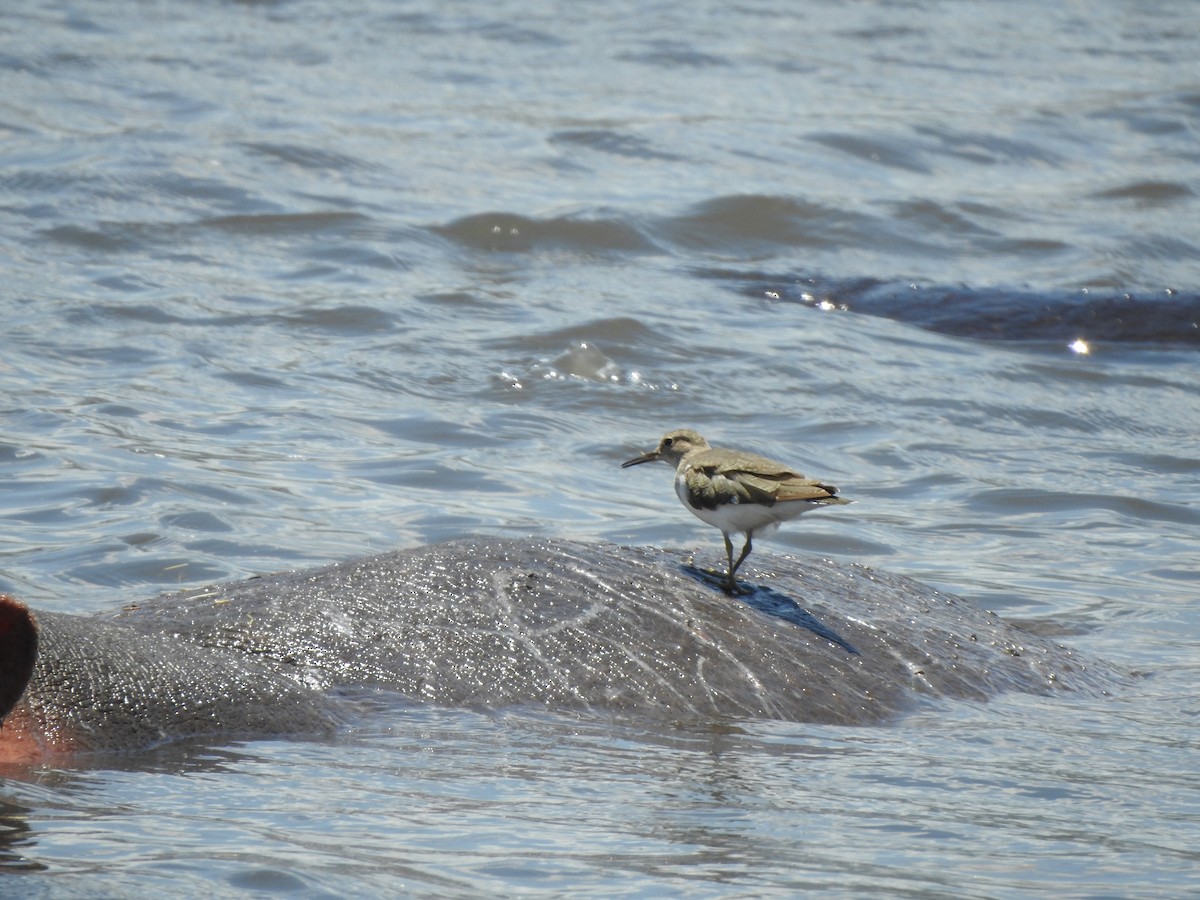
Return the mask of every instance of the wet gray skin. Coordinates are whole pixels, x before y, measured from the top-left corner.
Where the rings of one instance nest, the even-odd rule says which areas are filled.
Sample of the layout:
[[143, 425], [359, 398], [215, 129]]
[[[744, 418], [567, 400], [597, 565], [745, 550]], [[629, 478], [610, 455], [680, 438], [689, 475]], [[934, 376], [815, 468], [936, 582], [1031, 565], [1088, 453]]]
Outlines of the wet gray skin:
[[859, 725], [884, 722], [930, 698], [982, 700], [1001, 691], [1101, 693], [1113, 684], [1114, 673], [1049, 640], [1018, 629], [968, 602], [904, 578], [853, 565], [764, 554], [744, 571], [748, 595], [731, 599], [719, 589], [719, 579], [693, 567], [682, 553], [568, 541], [479, 539], [395, 552], [315, 569], [162, 596], [96, 617], [40, 615], [41, 651], [23, 702], [46, 728], [64, 720], [96, 749], [133, 748], [184, 736], [314, 733], [334, 728], [343, 714], [336, 699], [339, 688], [381, 687], [414, 701], [480, 709], [521, 706], [687, 722], [763, 718]]
[[50, 738], [67, 734], [76, 752], [111, 752], [150, 747], [183, 739], [255, 737], [277, 734], [331, 734], [342, 718], [337, 702], [281, 673], [275, 665], [263, 665], [241, 654], [227, 654], [179, 641], [164, 634], [148, 634], [94, 618], [41, 612], [37, 616], [40, 637], [37, 664], [21, 702], [41, 733]]

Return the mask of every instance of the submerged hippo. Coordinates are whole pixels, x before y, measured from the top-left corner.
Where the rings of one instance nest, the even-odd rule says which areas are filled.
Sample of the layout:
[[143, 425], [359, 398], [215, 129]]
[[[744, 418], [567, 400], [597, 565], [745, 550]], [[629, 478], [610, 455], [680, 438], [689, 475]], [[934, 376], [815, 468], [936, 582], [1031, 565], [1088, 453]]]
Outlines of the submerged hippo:
[[320, 568], [169, 594], [94, 617], [30, 612], [12, 599], [0, 604], [0, 760], [34, 761], [49, 756], [142, 748], [186, 737], [223, 738], [319, 733], [336, 729], [347, 717], [346, 689], [382, 688], [414, 701], [481, 709], [523, 705], [558, 710], [648, 716], [671, 722], [759, 717], [821, 723], [880, 723], [929, 697], [983, 699], [1001, 691], [1105, 690], [1112, 674], [1058, 644], [1025, 632], [962, 600], [907, 579], [853, 565], [769, 555], [759, 558], [746, 597], [727, 597], [716, 582], [677, 552], [568, 541], [476, 539], [395, 552]]

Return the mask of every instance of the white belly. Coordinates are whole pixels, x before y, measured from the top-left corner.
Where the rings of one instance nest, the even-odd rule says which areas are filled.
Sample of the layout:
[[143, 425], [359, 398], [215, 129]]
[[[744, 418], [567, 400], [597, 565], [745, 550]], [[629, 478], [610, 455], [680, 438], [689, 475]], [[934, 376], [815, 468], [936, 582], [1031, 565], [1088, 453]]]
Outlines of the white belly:
[[675, 479], [676, 494], [685, 507], [700, 519], [726, 533], [744, 533], [753, 532], [757, 535], [769, 533], [777, 529], [780, 523], [794, 518], [817, 505], [804, 501], [781, 502], [769, 507], [758, 504], [733, 502], [721, 505], [714, 509], [696, 508], [689, 503], [686, 482], [682, 476]]

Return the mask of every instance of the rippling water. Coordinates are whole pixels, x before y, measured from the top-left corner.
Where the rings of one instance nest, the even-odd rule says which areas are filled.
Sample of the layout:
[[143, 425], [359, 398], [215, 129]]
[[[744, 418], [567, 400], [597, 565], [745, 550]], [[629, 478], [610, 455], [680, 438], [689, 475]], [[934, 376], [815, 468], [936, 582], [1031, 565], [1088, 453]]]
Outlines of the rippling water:
[[32, 896], [260, 893], [593, 894], [1008, 896], [1179, 895], [1194, 887], [1200, 832], [1195, 687], [1200, 646], [1200, 398], [1196, 352], [1200, 343], [1200, 45], [1192, 3], [715, 4], [375, 3], [345, 8], [319, 3], [10, 3], [0, 21], [0, 467], [0, 587], [47, 609], [89, 612], [164, 590], [471, 534], [551, 535], [719, 549], [720, 537], [678, 508], [667, 472], [616, 468], [674, 425], [786, 459], [838, 485], [856, 504], [795, 523], [758, 548], [861, 561], [928, 580], [1145, 674], [1123, 696], [1092, 703], [1017, 697], [926, 710], [888, 729], [838, 729], [751, 722], [700, 733], [512, 713], [497, 717], [381, 704], [378, 728], [323, 741], [168, 751], [93, 768], [11, 773], [0, 794], [0, 888]]

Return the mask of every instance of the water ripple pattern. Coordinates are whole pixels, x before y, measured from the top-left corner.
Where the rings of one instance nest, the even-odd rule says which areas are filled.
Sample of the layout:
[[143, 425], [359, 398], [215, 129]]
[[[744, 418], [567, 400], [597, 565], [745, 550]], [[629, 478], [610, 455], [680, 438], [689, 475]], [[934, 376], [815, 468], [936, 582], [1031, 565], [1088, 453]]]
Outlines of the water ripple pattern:
[[1200, 521], [1200, 153], [1200, 39], [1194, 3], [767, 3], [568, 4], [560, 1], [196, 3], [11, 0], [0, 22], [0, 586], [48, 613], [94, 613], [160, 594], [477, 535], [712, 550], [713, 534], [680, 508], [666, 481], [632, 478], [618, 463], [678, 426], [827, 477], [856, 503], [755, 544], [754, 565], [766, 571], [777, 552], [863, 564], [923, 581], [1140, 676], [1109, 698], [1015, 695], [920, 712], [890, 726], [853, 728], [747, 719], [703, 724], [596, 721], [553, 710], [463, 711], [355, 697], [378, 714], [331, 737], [165, 750], [103, 767], [0, 774], [0, 868], [20, 895], [246, 895], [648, 895], [1179, 896], [1194, 888], [1200, 820], [1195, 754]]

